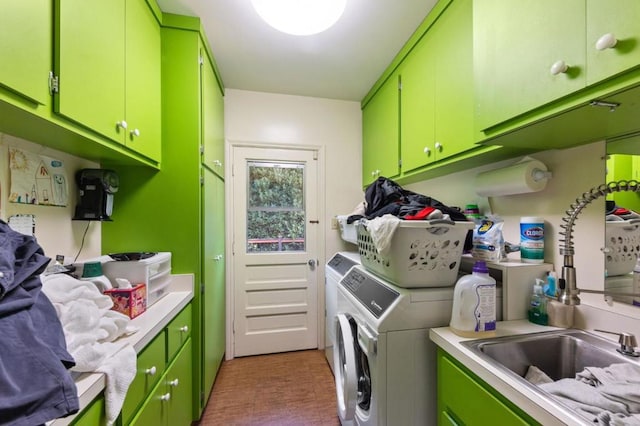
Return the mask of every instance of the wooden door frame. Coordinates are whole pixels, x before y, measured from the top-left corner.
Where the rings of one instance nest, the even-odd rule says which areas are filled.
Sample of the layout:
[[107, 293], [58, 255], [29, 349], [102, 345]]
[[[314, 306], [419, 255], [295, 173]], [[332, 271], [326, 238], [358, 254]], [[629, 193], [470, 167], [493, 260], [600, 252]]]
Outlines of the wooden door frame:
[[317, 237], [318, 241], [316, 249], [317, 255], [317, 313], [317, 342], [319, 350], [324, 348], [325, 334], [324, 318], [325, 304], [325, 287], [324, 283], [325, 269], [325, 251], [326, 231], [330, 225], [330, 219], [326, 217], [325, 162], [325, 151], [324, 146], [318, 145], [294, 144], [279, 144], [264, 142], [258, 142], [227, 140], [225, 157], [225, 253], [226, 295], [226, 338], [225, 359], [230, 360], [235, 358], [233, 324], [235, 315], [234, 284], [235, 279], [233, 265], [235, 257], [233, 246], [235, 219], [233, 212], [233, 196], [235, 192], [235, 180], [233, 174], [233, 161], [235, 150], [239, 148], [275, 149], [316, 151], [318, 155], [317, 163], [318, 180], [316, 189], [318, 194], [318, 218], [320, 222]]

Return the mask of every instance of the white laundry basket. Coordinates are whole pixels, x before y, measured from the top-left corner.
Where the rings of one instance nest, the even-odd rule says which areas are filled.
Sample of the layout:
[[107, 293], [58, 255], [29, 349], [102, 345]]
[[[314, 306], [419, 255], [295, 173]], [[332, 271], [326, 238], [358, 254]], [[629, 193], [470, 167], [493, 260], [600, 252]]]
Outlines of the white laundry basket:
[[605, 233], [606, 237], [605, 248], [605, 265], [608, 276], [613, 276], [624, 275], [632, 272], [637, 260], [638, 255], [640, 255], [640, 219], [632, 219], [621, 221], [607, 221], [605, 225]]
[[358, 242], [359, 252], [363, 266], [368, 270], [386, 279], [399, 287], [408, 288], [435, 287], [445, 287], [454, 285], [457, 279], [466, 236], [474, 226], [474, 222], [455, 222], [447, 220], [413, 221], [406, 221], [402, 220], [396, 230], [386, 255], [379, 254], [377, 249], [366, 226], [366, 221], [361, 221], [358, 225]]

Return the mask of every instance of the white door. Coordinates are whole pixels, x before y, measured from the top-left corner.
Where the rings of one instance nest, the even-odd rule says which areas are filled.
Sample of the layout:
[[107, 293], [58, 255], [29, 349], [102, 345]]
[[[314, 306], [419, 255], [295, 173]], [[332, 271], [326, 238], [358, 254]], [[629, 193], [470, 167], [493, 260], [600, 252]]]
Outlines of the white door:
[[318, 347], [318, 273], [318, 182], [317, 151], [301, 149], [270, 149], [251, 147], [235, 147], [233, 151], [233, 206], [234, 236], [233, 240], [234, 356], [241, 356], [307, 349]]

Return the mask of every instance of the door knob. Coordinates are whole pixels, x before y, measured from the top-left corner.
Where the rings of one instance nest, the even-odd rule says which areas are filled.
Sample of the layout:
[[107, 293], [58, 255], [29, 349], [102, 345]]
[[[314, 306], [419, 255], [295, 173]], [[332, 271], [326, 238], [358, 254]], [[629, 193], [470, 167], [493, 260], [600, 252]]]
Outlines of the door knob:
[[316, 265], [316, 260], [312, 259], [310, 259], [309, 261], [308, 259], [308, 264], [311, 270], [314, 270]]

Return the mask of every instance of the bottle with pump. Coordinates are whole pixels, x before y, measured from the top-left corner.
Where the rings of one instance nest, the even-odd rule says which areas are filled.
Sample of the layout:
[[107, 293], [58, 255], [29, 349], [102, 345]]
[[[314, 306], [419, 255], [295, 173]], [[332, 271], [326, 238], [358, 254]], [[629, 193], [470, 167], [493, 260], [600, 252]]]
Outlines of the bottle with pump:
[[463, 337], [487, 337], [495, 335], [496, 325], [496, 281], [490, 275], [485, 261], [476, 261], [471, 275], [462, 276], [457, 282], [454, 289], [452, 313], [450, 324], [451, 330], [456, 334]]
[[541, 325], [548, 325], [548, 318], [546, 306], [546, 298], [543, 291], [543, 285], [544, 281], [540, 279], [536, 279], [533, 289], [533, 293], [531, 297], [530, 306], [528, 312], [528, 318], [530, 322]]

